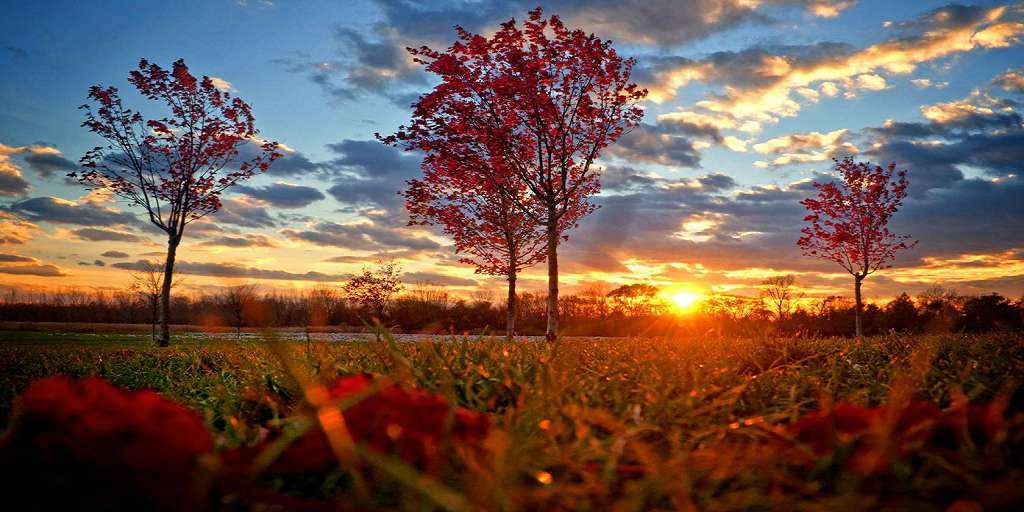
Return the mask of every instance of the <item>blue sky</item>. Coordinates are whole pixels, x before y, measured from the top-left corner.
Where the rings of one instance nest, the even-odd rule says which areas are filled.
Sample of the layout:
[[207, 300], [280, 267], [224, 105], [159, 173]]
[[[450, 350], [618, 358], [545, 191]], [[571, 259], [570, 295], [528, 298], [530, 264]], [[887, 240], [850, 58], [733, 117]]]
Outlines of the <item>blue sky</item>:
[[[764, 276], [791, 271], [811, 294], [846, 293], [846, 279], [825, 263], [803, 259], [793, 246], [810, 180], [823, 179], [832, 157], [850, 154], [869, 161], [894, 161], [910, 170], [913, 195], [896, 225], [922, 242], [868, 292], [884, 297], [941, 283], [973, 294], [988, 289], [1019, 296], [1024, 290], [1024, 232], [1019, 164], [1021, 123], [1022, 8], [1019, 3], [843, 0], [554, 1], [541, 4], [573, 25], [612, 39], [621, 53], [637, 57], [636, 79], [652, 91], [644, 125], [603, 155], [606, 185], [599, 212], [584, 221], [565, 246], [567, 288], [646, 281], [672, 289], [751, 294]], [[8, 6], [0, 28], [0, 167], [7, 179], [0, 181], [0, 253], [24, 259], [0, 267], [10, 287], [123, 286], [140, 260], [158, 260], [162, 243], [152, 230], [123, 219], [128, 207], [65, 182], [61, 174], [98, 140], [79, 126], [87, 88], [96, 83], [117, 85], [144, 112], [124, 78], [141, 57], [166, 65], [183, 57], [193, 72], [220, 78], [253, 107], [262, 135], [290, 147], [287, 163], [250, 182], [248, 192], [230, 196], [224, 212], [192, 235], [183, 271], [198, 290], [251, 279], [271, 288], [299, 288], [338, 281], [378, 257], [398, 258], [413, 279], [441, 282], [462, 293], [501, 286], [457, 263], [448, 241], [434, 231], [408, 228], [396, 193], [416, 171], [416, 160], [373, 143], [373, 132], [389, 133], [409, 117], [409, 102], [432, 82], [404, 57], [404, 45], [450, 45], [455, 23], [484, 34], [512, 16], [522, 18], [535, 2], [420, 2], [412, 0], [313, 2], [211, 0], [188, 2], [106, 2], [101, 9], [85, 2], [35, 2]], [[542, 268], [526, 272], [524, 288], [540, 288]], [[631, 226], [626, 234], [601, 228], [610, 222]], [[91, 212], [100, 224], [88, 226], [74, 220]], [[285, 272], [267, 279], [267, 268]]]

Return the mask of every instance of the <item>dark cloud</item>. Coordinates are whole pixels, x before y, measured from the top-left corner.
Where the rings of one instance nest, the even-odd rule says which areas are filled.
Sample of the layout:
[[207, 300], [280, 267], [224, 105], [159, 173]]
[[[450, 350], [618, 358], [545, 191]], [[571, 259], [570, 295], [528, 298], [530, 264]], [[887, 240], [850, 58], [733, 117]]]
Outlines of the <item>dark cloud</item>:
[[112, 241], [135, 242], [147, 241], [147, 238], [131, 233], [112, 229], [100, 228], [80, 228], [72, 231], [73, 234], [79, 238], [91, 241]]
[[30, 265], [10, 266], [0, 266], [0, 273], [18, 275], [29, 275], [45, 277], [59, 277], [67, 275], [59, 268], [53, 265], [47, 264], [34, 264]]
[[276, 207], [287, 208], [302, 208], [325, 198], [324, 194], [316, 188], [279, 182], [261, 187], [251, 187], [242, 185], [236, 186], [234, 190], [253, 198], [265, 201]]
[[106, 265], [104, 261], [102, 260], [96, 260], [93, 262], [85, 262], [83, 261], [78, 263], [79, 266], [90, 266], [105, 267]]
[[393, 214], [402, 210], [402, 202], [398, 193], [405, 185], [405, 181], [414, 177], [419, 173], [419, 160], [417, 156], [383, 144], [373, 140], [344, 140], [327, 146], [339, 156], [330, 161], [329, 166], [336, 177], [333, 185], [326, 191], [340, 202], [352, 207], [375, 207], [382, 208]]
[[305, 230], [285, 229], [281, 231], [283, 235], [291, 239], [303, 241], [317, 245], [343, 248], [353, 250], [378, 250], [392, 248], [403, 248], [425, 250], [436, 249], [441, 246], [432, 240], [422, 236], [414, 236], [404, 230], [389, 228], [366, 223], [354, 224], [339, 224], [327, 221], [322, 221]]
[[58, 153], [48, 152], [37, 152], [33, 151], [26, 155], [24, 159], [28, 166], [33, 170], [41, 177], [48, 178], [55, 174], [63, 175], [78, 168], [76, 163], [64, 157]]
[[428, 283], [443, 286], [472, 287], [477, 285], [476, 280], [462, 278], [438, 273], [428, 272], [407, 272], [402, 275], [402, 281], [406, 283]]
[[7, 208], [10, 211], [17, 213], [34, 222], [44, 222], [88, 226], [139, 225], [138, 219], [132, 214], [103, 207], [90, 203], [79, 203], [53, 197], [35, 197], [15, 203]]
[[31, 187], [30, 183], [22, 176], [18, 169], [11, 164], [0, 161], [0, 196], [19, 196], [28, 192]]
[[109, 258], [126, 258], [131, 256], [127, 253], [115, 250], [111, 250], [103, 253], [100, 255]]
[[235, 236], [229, 235], [219, 236], [205, 240], [197, 245], [203, 247], [277, 247], [278, 245], [273, 239], [267, 236], [259, 234], [249, 234], [242, 236]]
[[209, 216], [210, 220], [216, 222], [250, 228], [275, 227], [278, 223], [270, 214], [264, 206], [251, 204], [241, 200], [227, 198], [223, 200], [221, 209]]
[[0, 253], [0, 263], [33, 263], [38, 261], [37, 259], [30, 257], [7, 253]]
[[[281, 270], [270, 270], [231, 264], [215, 263], [196, 263], [180, 261], [175, 264], [175, 271], [182, 274], [232, 278], [243, 278], [275, 280], [311, 281], [322, 282], [337, 282], [347, 280], [350, 276], [346, 274], [329, 274], [313, 271], [302, 273], [294, 273]], [[135, 262], [122, 262], [114, 263], [110, 266], [121, 269], [136, 271], [144, 271], [151, 267], [152, 263], [144, 260], [139, 260]]]
[[[607, 154], [626, 160], [687, 167], [700, 167], [700, 155], [687, 135], [701, 134], [708, 131], [694, 125], [660, 123], [655, 125], [642, 124], [620, 138], [616, 144], [608, 148]], [[718, 135], [716, 130], [704, 134], [717, 139]]]

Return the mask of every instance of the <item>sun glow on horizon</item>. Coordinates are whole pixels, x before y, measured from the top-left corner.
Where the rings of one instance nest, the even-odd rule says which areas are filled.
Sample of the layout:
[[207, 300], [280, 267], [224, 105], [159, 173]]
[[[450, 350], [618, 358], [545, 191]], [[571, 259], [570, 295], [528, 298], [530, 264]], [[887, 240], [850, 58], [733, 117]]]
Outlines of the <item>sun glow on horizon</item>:
[[671, 295], [672, 302], [674, 307], [678, 313], [687, 313], [694, 310], [702, 299], [703, 298], [701, 294], [689, 291], [681, 291]]

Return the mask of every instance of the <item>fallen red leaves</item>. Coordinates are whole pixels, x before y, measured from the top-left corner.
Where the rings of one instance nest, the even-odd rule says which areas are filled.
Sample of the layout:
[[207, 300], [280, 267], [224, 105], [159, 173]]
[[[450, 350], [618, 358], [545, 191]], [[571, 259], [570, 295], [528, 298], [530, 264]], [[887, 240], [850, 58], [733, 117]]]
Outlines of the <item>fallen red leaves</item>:
[[151, 391], [125, 391], [99, 378], [76, 380], [60, 376], [35, 381], [21, 394], [15, 419], [0, 443], [0, 476], [15, 496], [6, 493], [5, 499], [18, 503], [21, 496], [46, 509], [135, 509], [164, 510], [203, 509], [205, 491], [199, 470], [201, 456], [213, 453], [213, 441], [201, 419], [186, 408]]

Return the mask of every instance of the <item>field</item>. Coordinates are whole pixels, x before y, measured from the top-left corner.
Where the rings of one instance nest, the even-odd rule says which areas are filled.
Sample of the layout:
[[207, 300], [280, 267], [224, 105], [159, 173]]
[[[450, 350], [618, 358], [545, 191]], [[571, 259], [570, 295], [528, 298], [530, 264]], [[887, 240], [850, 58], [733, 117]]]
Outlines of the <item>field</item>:
[[[258, 483], [295, 502], [275, 501], [282, 507], [421, 510], [989, 510], [1012, 509], [1024, 501], [1019, 484], [1024, 473], [1024, 396], [1015, 380], [1024, 373], [1024, 338], [1019, 334], [912, 336], [893, 335], [864, 339], [644, 339], [566, 340], [554, 344], [458, 338], [423, 341], [283, 341], [273, 333], [239, 339], [182, 333], [168, 349], [152, 348], [146, 335], [131, 333], [0, 332], [0, 425], [11, 420], [16, 395], [31, 381], [50, 375], [100, 376], [125, 389], [150, 388], [197, 411], [209, 428], [221, 453], [257, 444], [267, 431], [309, 414], [300, 381], [331, 383], [339, 376], [369, 372], [443, 396], [450, 402], [487, 415], [492, 425], [479, 457], [456, 453], [440, 464], [406, 465], [360, 451], [366, 458], [357, 466], [298, 475], [262, 475]], [[279, 497], [251, 498], [220, 492], [214, 509], [265, 509]], [[941, 411], [918, 408], [922, 400], [935, 403]]]

